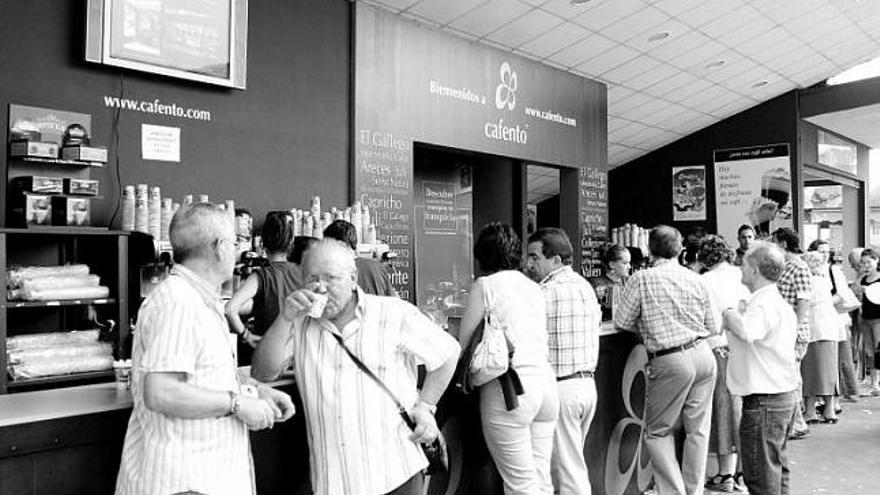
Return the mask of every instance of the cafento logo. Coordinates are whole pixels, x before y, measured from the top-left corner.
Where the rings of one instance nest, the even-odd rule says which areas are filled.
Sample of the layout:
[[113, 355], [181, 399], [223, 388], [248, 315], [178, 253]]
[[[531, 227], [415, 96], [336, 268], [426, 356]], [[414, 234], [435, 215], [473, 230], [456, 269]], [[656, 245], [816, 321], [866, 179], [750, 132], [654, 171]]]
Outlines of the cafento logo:
[[500, 82], [496, 88], [495, 95], [495, 101], [496, 107], [500, 110], [506, 107], [509, 110], [513, 110], [516, 105], [517, 77], [516, 71], [512, 70], [508, 62], [504, 61], [501, 65], [499, 70]]

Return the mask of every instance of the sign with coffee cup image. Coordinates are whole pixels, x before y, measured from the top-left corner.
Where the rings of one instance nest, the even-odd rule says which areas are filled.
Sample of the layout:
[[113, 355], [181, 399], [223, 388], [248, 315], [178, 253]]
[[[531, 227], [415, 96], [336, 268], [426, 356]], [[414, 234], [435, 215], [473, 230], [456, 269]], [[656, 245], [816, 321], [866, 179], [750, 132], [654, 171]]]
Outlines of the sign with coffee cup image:
[[737, 231], [740, 226], [746, 224], [752, 226], [755, 230], [757, 237], [764, 237], [781, 227], [793, 227], [792, 189], [791, 184], [791, 167], [788, 144], [780, 144], [754, 147], [720, 150], [714, 151], [715, 175], [716, 215], [718, 233], [730, 240], [736, 239]]

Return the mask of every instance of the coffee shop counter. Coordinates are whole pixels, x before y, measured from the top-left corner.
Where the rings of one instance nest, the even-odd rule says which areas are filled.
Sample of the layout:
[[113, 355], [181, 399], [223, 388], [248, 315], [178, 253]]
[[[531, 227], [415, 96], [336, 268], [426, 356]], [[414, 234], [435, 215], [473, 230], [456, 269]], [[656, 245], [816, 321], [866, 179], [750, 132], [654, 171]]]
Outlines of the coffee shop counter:
[[[132, 406], [131, 393], [113, 383], [96, 384], [4, 395], [0, 396], [0, 495], [64, 495], [113, 494], [124, 438]], [[252, 446], [259, 491], [267, 494], [280, 493], [293, 494], [308, 493], [308, 476], [307, 449], [302, 408], [292, 379], [284, 378], [270, 385], [292, 394], [299, 413], [286, 423], [277, 425], [273, 429], [251, 434]]]

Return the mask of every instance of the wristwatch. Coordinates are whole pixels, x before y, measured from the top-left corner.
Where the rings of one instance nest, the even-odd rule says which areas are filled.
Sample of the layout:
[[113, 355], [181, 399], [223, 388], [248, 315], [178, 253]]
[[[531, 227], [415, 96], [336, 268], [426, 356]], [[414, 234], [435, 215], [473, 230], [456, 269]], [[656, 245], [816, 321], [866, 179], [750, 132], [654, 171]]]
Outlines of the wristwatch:
[[240, 393], [233, 391], [228, 391], [229, 397], [229, 411], [226, 416], [233, 416], [239, 413], [241, 406]]
[[421, 404], [422, 405], [427, 408], [432, 415], [435, 415], [437, 410], [437, 406], [435, 404], [431, 404], [423, 400], [419, 400], [417, 404], [417, 406]]

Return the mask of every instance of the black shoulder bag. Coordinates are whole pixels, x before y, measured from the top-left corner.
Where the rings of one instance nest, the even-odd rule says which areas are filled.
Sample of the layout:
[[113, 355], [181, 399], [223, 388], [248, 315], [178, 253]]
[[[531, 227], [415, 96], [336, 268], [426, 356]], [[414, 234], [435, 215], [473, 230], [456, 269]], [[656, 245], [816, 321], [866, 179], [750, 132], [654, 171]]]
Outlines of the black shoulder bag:
[[[417, 426], [415, 422], [409, 414], [407, 410], [390, 389], [356, 356], [345, 344], [341, 336], [333, 332], [330, 332], [359, 369], [376, 383], [394, 402], [403, 421], [411, 430], [415, 430]], [[430, 475], [440, 473], [444, 473], [448, 471], [448, 455], [445, 442], [441, 434], [438, 430], [438, 437], [430, 444], [421, 443], [420, 445], [430, 465], [426, 468], [426, 474]]]

